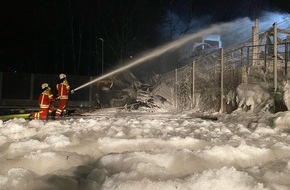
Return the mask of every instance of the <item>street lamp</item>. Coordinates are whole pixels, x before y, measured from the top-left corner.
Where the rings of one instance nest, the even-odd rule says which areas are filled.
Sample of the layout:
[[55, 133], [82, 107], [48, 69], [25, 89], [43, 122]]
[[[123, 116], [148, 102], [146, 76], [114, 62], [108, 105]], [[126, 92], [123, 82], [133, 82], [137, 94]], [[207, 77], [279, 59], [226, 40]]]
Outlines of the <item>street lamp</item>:
[[104, 40], [102, 38], [98, 38], [98, 41], [99, 39], [102, 43], [102, 69], [101, 72], [102, 70], [102, 74], [103, 76], [103, 72], [104, 60]]

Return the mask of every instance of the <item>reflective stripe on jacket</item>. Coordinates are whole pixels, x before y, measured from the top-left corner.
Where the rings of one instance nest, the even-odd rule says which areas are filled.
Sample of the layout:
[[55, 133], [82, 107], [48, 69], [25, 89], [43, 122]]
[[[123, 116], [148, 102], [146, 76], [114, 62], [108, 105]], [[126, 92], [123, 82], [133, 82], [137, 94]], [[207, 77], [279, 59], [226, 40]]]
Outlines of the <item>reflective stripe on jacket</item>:
[[67, 80], [64, 80], [63, 82], [56, 85], [56, 87], [58, 91], [58, 95], [60, 99], [68, 99], [68, 96], [70, 91], [70, 87]]
[[50, 104], [50, 102], [54, 100], [54, 97], [50, 90], [46, 90], [42, 92], [39, 96], [39, 102], [40, 108], [49, 108]]

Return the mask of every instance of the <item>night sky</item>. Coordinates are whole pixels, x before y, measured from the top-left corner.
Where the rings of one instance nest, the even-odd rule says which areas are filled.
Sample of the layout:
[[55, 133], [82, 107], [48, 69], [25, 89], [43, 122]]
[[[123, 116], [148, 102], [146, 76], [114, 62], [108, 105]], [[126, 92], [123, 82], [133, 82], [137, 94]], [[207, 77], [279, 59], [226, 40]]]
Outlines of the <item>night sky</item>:
[[[0, 12], [1, 25], [0, 58], [0, 71], [53, 74], [63, 72], [73, 75], [100, 75], [102, 59], [103, 58], [105, 71], [125, 62], [133, 56], [142, 52], [171, 41], [178, 36], [185, 35], [189, 32], [209, 24], [230, 21], [242, 17], [256, 18], [265, 11], [272, 12], [290, 13], [290, 5], [289, 0], [167, 0], [48, 0], [7, 0], [1, 1]], [[196, 20], [195, 25], [188, 25], [192, 20]], [[181, 20], [184, 26], [177, 25]], [[102, 57], [102, 48], [104, 53]]]

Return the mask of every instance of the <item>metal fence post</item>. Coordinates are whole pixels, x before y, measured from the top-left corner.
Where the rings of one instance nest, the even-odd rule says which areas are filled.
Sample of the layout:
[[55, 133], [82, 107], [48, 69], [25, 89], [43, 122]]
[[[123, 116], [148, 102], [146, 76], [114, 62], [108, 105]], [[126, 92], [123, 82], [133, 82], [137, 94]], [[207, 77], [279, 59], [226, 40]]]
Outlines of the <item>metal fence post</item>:
[[252, 43], [253, 47], [252, 52], [252, 56], [253, 64], [257, 64], [258, 60], [258, 55], [260, 47], [259, 46], [259, 19], [256, 19], [255, 22], [255, 26], [252, 27]]
[[177, 73], [177, 69], [175, 69], [175, 107], [178, 108], [177, 104], [178, 92], [177, 94], [178, 89], [177, 91], [178, 87], [178, 82], [177, 84], [178, 80], [177, 77], [178, 77]]
[[267, 44], [265, 44], [265, 48], [264, 59], [264, 72], [268, 71], [267, 70], [267, 52], [268, 48]]
[[250, 66], [250, 48], [251, 47], [247, 46], [247, 67]]
[[277, 87], [277, 25], [276, 21], [273, 25], [273, 32], [274, 30], [273, 39], [273, 43], [274, 47], [273, 58], [274, 58], [273, 63], [273, 69], [274, 85], [274, 90], [276, 93]]
[[285, 45], [285, 78], [287, 81], [288, 77], [288, 43], [287, 42], [283, 45]]
[[220, 107], [221, 105], [220, 112], [223, 113], [224, 111], [224, 69], [223, 71], [224, 67], [224, 54], [223, 56], [224, 52], [222, 47], [221, 49], [221, 64], [220, 62], [221, 66], [221, 82], [220, 80], [221, 84], [221, 103]]
[[242, 77], [241, 75], [242, 79], [241, 78], [242, 82], [243, 83], [247, 83], [247, 74], [246, 65], [244, 61], [244, 47], [242, 47], [241, 50], [241, 55], [240, 60], [241, 58], [242, 72]]
[[191, 99], [192, 99], [191, 104], [191, 108], [192, 110], [195, 105], [195, 95], [194, 97], [195, 91], [195, 61], [193, 61], [192, 66], [192, 95]]
[[252, 28], [252, 64], [256, 64], [257, 59], [256, 55], [257, 56], [256, 49], [257, 45], [256, 47], [256, 36], [255, 38], [256, 34], [255, 36], [256, 31], [256, 27], [254, 25]]

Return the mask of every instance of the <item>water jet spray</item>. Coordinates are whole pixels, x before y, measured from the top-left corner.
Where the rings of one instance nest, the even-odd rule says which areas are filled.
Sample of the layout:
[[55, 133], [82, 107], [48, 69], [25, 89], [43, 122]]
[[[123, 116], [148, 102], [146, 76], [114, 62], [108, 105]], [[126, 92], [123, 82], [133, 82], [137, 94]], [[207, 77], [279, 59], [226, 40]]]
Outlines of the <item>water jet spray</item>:
[[114, 70], [97, 78], [86, 83], [72, 90], [71, 91], [72, 94], [81, 89], [96, 82], [126, 70], [135, 66], [143, 62], [151, 59], [161, 55], [169, 51], [179, 47], [184, 44], [189, 42], [191, 40], [202, 37], [202, 36], [211, 34], [216, 33], [220, 33], [221, 31], [232, 27], [230, 23], [225, 23], [223, 24], [215, 24], [208, 28], [198, 32], [194, 34], [188, 35], [182, 38], [175, 41], [171, 42], [166, 45], [159, 47], [154, 50], [147, 53], [143, 56], [136, 60], [132, 61], [127, 64], [121, 66], [121, 67]]

